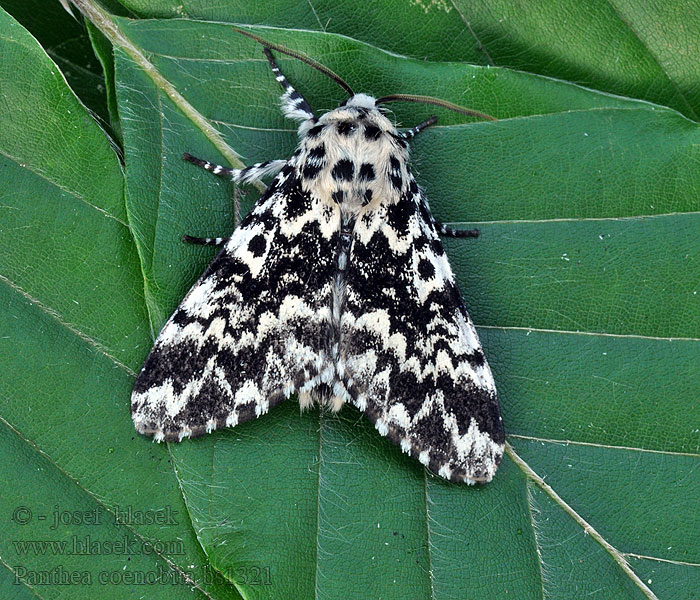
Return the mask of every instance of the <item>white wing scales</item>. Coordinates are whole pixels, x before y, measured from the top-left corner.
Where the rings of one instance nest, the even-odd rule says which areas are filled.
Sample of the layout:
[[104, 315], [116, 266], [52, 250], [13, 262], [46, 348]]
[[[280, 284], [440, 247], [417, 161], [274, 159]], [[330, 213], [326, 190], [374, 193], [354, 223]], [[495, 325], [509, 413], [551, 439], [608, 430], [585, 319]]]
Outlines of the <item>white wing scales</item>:
[[504, 447], [504, 433], [493, 379], [435, 228], [425, 213], [425, 203], [416, 187], [414, 193], [407, 191], [394, 205], [384, 205], [357, 221], [356, 227], [374, 232], [368, 235], [362, 230], [355, 236], [347, 279], [347, 304], [341, 323], [342, 350], [351, 379], [348, 386], [354, 404], [372, 420], [380, 433], [389, 437], [431, 470], [448, 479], [470, 483], [490, 481], [500, 461]]
[[316, 201], [301, 189], [292, 165], [284, 169], [164, 326], [136, 381], [132, 397], [132, 416], [138, 431], [161, 440], [178, 440], [249, 420], [264, 413], [315, 377], [324, 358], [323, 342], [332, 292], [331, 279], [334, 244], [332, 221], [338, 216], [313, 205]]

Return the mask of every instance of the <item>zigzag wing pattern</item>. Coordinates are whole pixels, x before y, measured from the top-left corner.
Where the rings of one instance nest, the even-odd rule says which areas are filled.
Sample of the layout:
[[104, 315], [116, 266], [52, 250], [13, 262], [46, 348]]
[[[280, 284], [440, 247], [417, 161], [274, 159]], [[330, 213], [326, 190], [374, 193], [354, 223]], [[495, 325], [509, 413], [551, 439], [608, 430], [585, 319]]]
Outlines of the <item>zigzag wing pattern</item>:
[[324, 210], [319, 200], [302, 190], [294, 157], [283, 169], [164, 326], [136, 381], [132, 395], [132, 416], [137, 430], [158, 440], [176, 440], [235, 425], [259, 416], [296, 391], [304, 382], [317, 381], [319, 372], [328, 361], [325, 355], [326, 325], [331, 304], [333, 261], [339, 227], [337, 211]]
[[380, 204], [357, 219], [348, 269], [345, 310], [341, 322], [341, 336], [348, 375], [348, 390], [353, 403], [368, 416], [382, 435], [386, 435], [430, 469], [445, 478], [469, 483], [490, 481], [500, 461], [504, 446], [504, 432], [493, 379], [425, 201], [411, 175], [407, 185], [397, 202]]

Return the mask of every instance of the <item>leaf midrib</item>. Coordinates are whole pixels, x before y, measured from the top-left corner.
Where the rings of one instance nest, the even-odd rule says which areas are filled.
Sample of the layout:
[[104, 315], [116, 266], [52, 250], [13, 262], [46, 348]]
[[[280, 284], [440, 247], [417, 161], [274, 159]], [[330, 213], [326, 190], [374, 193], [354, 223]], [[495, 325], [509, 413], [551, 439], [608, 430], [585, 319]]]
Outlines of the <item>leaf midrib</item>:
[[[537, 485], [571, 518], [581, 527], [586, 534], [591, 536], [611, 556], [618, 566], [645, 595], [650, 600], [658, 600], [656, 596], [631, 568], [626, 560], [626, 555], [611, 544], [577, 512], [557, 494], [555, 490], [539, 475], [515, 452], [510, 444], [506, 441], [506, 453], [526, 477], [528, 481], [531, 481]], [[534, 537], [534, 522], [532, 522]]]
[[[103, 10], [94, 0], [72, 0], [81, 11], [108, 39], [113, 45], [126, 53], [143, 71], [153, 82], [157, 89], [166, 94], [169, 98], [183, 113], [212, 143], [230, 163], [235, 168], [241, 168], [245, 166], [238, 155], [224, 140], [219, 133], [213, 128], [208, 120], [192, 106], [146, 57], [142, 52], [121, 30], [112, 15]], [[264, 191], [265, 187], [261, 184], [256, 186], [259, 191]]]
[[[36, 589], [33, 587], [23, 579], [20, 579], [20, 583], [27, 589], [31, 591], [35, 597], [43, 599], [43, 596], [39, 595]], [[0, 563], [11, 573], [16, 576], [16, 571], [9, 565], [4, 561], [2, 557], [0, 557]]]
[[519, 326], [478, 325], [474, 324], [477, 329], [484, 329], [507, 330], [531, 332], [572, 335], [595, 336], [605, 337], [639, 339], [657, 341], [700, 342], [700, 338], [692, 338], [665, 336], [648, 336], [636, 334], [625, 334], [602, 332], [577, 331], [560, 329], [553, 329]]
[[652, 449], [618, 445], [613, 445], [565, 439], [560, 439], [544, 438], [536, 436], [530, 436], [518, 434], [508, 434], [509, 438], [525, 440], [537, 442], [545, 444], [555, 444], [583, 446], [605, 449], [626, 451], [677, 456], [682, 456], [694, 458], [700, 458], [700, 453], [684, 452]]
[[109, 212], [105, 209], [93, 204], [87, 200], [77, 192], [68, 188], [62, 186], [58, 183], [48, 178], [46, 174], [38, 170], [31, 167], [15, 157], [0, 149], [0, 155], [4, 156], [11, 161], [43, 180], [82, 203], [99, 212], [106, 217], [114, 220], [128, 229], [128, 224]]

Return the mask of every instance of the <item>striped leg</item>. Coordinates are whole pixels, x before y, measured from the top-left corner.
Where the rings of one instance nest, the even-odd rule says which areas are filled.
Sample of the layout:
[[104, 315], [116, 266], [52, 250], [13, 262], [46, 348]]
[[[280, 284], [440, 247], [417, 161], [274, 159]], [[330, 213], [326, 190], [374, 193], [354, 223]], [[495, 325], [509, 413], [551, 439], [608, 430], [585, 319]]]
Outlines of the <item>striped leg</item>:
[[187, 235], [183, 235], [182, 240], [187, 243], [199, 245], [206, 245], [217, 246], [221, 245], [226, 242], [230, 238], [208, 238], [196, 237]]
[[433, 116], [427, 120], [399, 134], [405, 139], [410, 139], [420, 132], [424, 129], [436, 123], [437, 123], [437, 117]]
[[480, 233], [478, 229], [466, 230], [460, 229], [456, 229], [446, 226], [442, 223], [436, 220], [433, 220], [435, 226], [439, 235], [447, 237], [460, 238], [470, 237], [474, 238], [478, 237]]
[[466, 230], [452, 228], [447, 226], [435, 219], [430, 210], [425, 196], [421, 194], [419, 202], [420, 201], [423, 206], [423, 212], [428, 215], [432, 225], [433, 225], [440, 236], [458, 238], [463, 238], [470, 237], [474, 238], [478, 237], [480, 233], [478, 229]]
[[308, 103], [299, 92], [295, 90], [281, 72], [270, 51], [267, 47], [262, 50], [269, 61], [273, 74], [282, 87], [284, 92], [281, 98], [283, 113], [289, 118], [303, 122], [300, 128], [306, 124], [307, 127], [312, 123], [316, 121], [316, 117]]
[[[198, 237], [185, 234], [181, 238], [183, 242], [198, 245], [219, 246], [227, 242], [231, 238], [225, 237]], [[234, 189], [234, 220], [236, 228], [240, 223], [241, 219], [240, 208], [240, 199], [241, 191], [237, 185]]]
[[232, 179], [235, 183], [252, 183], [259, 180], [268, 175], [273, 175], [280, 171], [287, 161], [281, 160], [266, 161], [248, 166], [242, 169], [233, 169], [211, 163], [193, 156], [188, 153], [183, 153], [183, 159], [192, 163], [218, 176]]

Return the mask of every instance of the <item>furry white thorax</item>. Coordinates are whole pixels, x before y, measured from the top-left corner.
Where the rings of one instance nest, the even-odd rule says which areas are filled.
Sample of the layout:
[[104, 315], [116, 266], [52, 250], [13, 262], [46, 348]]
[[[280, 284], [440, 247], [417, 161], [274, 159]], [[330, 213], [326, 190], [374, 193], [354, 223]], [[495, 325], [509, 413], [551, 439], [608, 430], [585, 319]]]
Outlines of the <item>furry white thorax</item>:
[[[350, 99], [347, 104], [330, 111], [319, 117], [317, 124], [325, 126], [319, 135], [314, 137], [304, 136], [299, 144], [301, 152], [296, 163], [302, 165], [308, 161], [310, 152], [323, 144], [325, 152], [321, 170], [315, 178], [302, 178], [303, 189], [319, 199], [331, 201], [333, 192], [342, 191], [345, 199], [338, 209], [357, 218], [361, 213], [376, 210], [380, 204], [394, 204], [406, 190], [409, 182], [408, 159], [408, 150], [396, 141], [400, 135], [393, 123], [374, 106], [374, 99], [363, 94], [358, 94]], [[354, 168], [353, 176], [349, 181], [333, 178], [333, 167], [344, 159], [351, 161]], [[391, 157], [398, 159], [400, 176], [403, 184], [399, 190], [390, 184]], [[377, 140], [369, 143], [363, 134], [363, 127], [368, 125], [377, 127], [381, 133]], [[337, 125], [345, 123], [359, 131], [352, 135], [338, 134]], [[371, 165], [375, 177], [370, 180], [363, 179], [359, 173], [363, 165]], [[357, 108], [367, 109], [361, 120]], [[368, 190], [371, 195], [371, 201], [365, 201]]]

